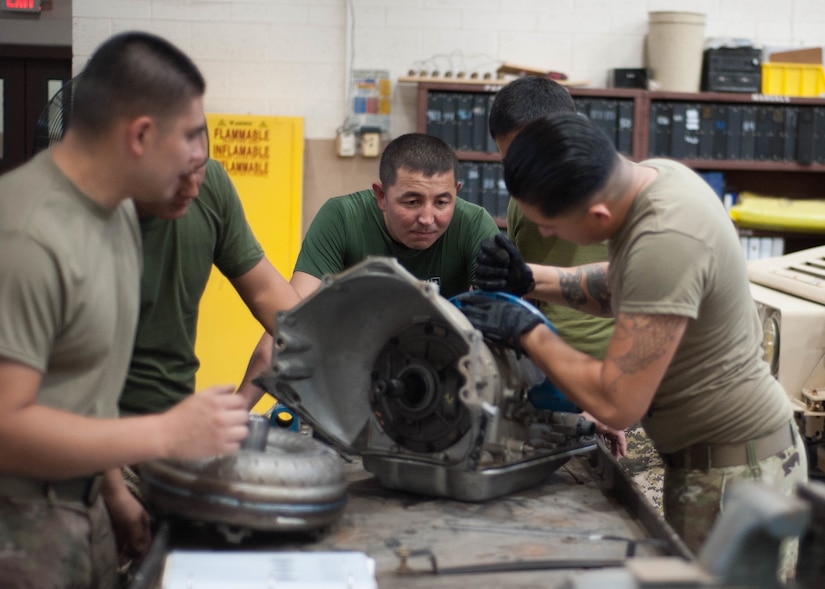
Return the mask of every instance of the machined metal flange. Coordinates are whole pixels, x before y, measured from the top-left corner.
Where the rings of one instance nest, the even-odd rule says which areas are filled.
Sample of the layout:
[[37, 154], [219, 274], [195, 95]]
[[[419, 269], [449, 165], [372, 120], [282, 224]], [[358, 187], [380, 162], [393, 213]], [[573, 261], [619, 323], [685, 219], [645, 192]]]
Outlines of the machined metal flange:
[[309, 531], [324, 527], [334, 522], [342, 515], [346, 500], [346, 486], [342, 461], [334, 450], [303, 434], [285, 430], [270, 429], [266, 435], [266, 443], [262, 449], [244, 448], [233, 454], [200, 460], [158, 460], [145, 463], [139, 468], [143, 497], [152, 509], [164, 515], [172, 515], [196, 522], [264, 531]]

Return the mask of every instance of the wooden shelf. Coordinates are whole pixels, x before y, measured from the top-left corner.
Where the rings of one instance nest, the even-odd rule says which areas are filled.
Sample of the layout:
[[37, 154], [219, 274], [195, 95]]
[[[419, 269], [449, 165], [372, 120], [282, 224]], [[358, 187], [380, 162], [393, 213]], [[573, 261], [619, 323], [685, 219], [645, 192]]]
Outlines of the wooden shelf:
[[[765, 105], [777, 107], [818, 107], [814, 109], [793, 109], [799, 113], [821, 113], [823, 126], [815, 126], [813, 132], [822, 137], [825, 133], [825, 99], [766, 95], [747, 93], [702, 92], [694, 93], [648, 91], [640, 89], [602, 89], [579, 87], [567, 87], [574, 100], [600, 98], [621, 101], [633, 100], [633, 120], [631, 160], [638, 161], [660, 156], [649, 156], [650, 141], [651, 107], [658, 102], [683, 102], [702, 105], [717, 104], [751, 106]], [[723, 173], [726, 190], [734, 192], [747, 191], [759, 194], [792, 198], [825, 198], [825, 162], [815, 162], [805, 165], [792, 161], [776, 160], [689, 159], [678, 160], [697, 171], [718, 171]], [[427, 129], [427, 100], [430, 92], [462, 92], [496, 94], [507, 80], [484, 80], [473, 83], [462, 82], [424, 81], [407, 78], [407, 82], [418, 81], [417, 130], [425, 133]], [[786, 252], [825, 243], [825, 234], [777, 231], [763, 233], [760, 229], [759, 235], [783, 236], [786, 242]], [[483, 164], [502, 161], [499, 154], [481, 151], [457, 150], [459, 161]], [[819, 147], [823, 143], [817, 143], [814, 155], [821, 158], [823, 149]], [[496, 222], [503, 228], [506, 220], [497, 217]], [[743, 235], [750, 235], [752, 230], [742, 229]]]
[[697, 170], [742, 171], [742, 170], [751, 171], [787, 172], [796, 173], [820, 173], [825, 172], [825, 164], [820, 163], [816, 163], [808, 165], [802, 165], [795, 162], [785, 161], [753, 160], [732, 160], [710, 159], [682, 159], [681, 162], [690, 167]]
[[688, 93], [678, 92], [644, 91], [647, 100], [665, 100], [680, 101], [737, 103], [741, 104], [810, 105], [823, 105], [825, 100], [818, 98], [794, 97], [779, 95], [768, 95], [756, 93], [710, 92]]
[[[471, 78], [419, 76], [411, 76], [399, 76], [398, 83], [405, 83], [428, 84], [438, 85], [441, 89], [448, 86], [454, 89], [459, 88], [463, 89], [466, 88], [472, 90], [473, 87], [480, 87], [490, 89], [496, 91], [514, 79], [512, 78]], [[571, 88], [586, 86], [589, 82], [583, 81], [555, 80], [559, 84]]]

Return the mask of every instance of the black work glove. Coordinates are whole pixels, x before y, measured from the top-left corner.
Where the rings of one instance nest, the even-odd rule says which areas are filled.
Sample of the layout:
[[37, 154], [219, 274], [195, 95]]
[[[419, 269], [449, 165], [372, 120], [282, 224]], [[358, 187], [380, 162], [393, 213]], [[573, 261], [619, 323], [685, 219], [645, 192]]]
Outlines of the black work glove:
[[481, 243], [481, 248], [477, 257], [477, 263], [475, 276], [477, 285], [481, 290], [507, 292], [519, 297], [523, 296], [535, 288], [535, 282], [532, 270], [528, 267], [519, 251], [504, 234], [500, 233], [494, 237], [485, 238]]
[[475, 327], [487, 338], [509, 345], [514, 348], [519, 355], [524, 353], [520, 344], [520, 337], [545, 321], [538, 312], [533, 312], [528, 308], [508, 301], [475, 294], [468, 292], [454, 297], [460, 304], [459, 308]]

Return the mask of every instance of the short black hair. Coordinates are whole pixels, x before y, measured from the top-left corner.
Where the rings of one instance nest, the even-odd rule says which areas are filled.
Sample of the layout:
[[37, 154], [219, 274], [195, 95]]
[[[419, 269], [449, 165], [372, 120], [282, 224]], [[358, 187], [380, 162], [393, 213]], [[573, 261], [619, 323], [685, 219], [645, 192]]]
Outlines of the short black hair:
[[402, 168], [422, 173], [427, 177], [452, 171], [455, 179], [459, 178], [458, 167], [458, 159], [453, 149], [442, 140], [436, 137], [420, 133], [409, 133], [398, 137], [389, 143], [385, 148], [382, 154], [379, 167], [379, 178], [385, 189], [394, 185], [397, 178], [397, 171]]
[[524, 127], [533, 120], [559, 112], [576, 112], [574, 101], [567, 89], [553, 80], [537, 76], [525, 76], [506, 84], [497, 94], [491, 106], [488, 119], [489, 131], [493, 139], [505, 136]]
[[610, 138], [590, 120], [572, 113], [558, 113], [532, 121], [516, 135], [504, 159], [504, 179], [509, 192], [515, 199], [537, 207], [543, 215], [550, 218], [571, 212], [587, 204], [591, 197], [604, 186], [619, 161], [619, 156]]
[[125, 32], [112, 37], [96, 50], [79, 76], [73, 90], [73, 102], [69, 126], [95, 136], [109, 128], [118, 118], [150, 115], [162, 122], [181, 113], [193, 99], [204, 95], [206, 82], [196, 65], [182, 51], [166, 40], [146, 32]]

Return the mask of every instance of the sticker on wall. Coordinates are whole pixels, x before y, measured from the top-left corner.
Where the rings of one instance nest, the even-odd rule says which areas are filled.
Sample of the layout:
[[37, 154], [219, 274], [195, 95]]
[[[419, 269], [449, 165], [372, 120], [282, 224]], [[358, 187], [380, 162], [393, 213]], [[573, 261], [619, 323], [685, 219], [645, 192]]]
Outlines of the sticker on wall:
[[271, 145], [273, 139], [271, 127], [272, 123], [267, 121], [264, 117], [245, 117], [220, 118], [212, 123], [210, 133], [210, 144], [212, 158], [218, 160], [230, 175], [269, 177], [270, 173]]
[[366, 128], [378, 128], [382, 134], [389, 132], [389, 120], [391, 100], [391, 89], [390, 74], [388, 70], [354, 70], [352, 74], [351, 99], [351, 108], [347, 127], [359, 129]]

